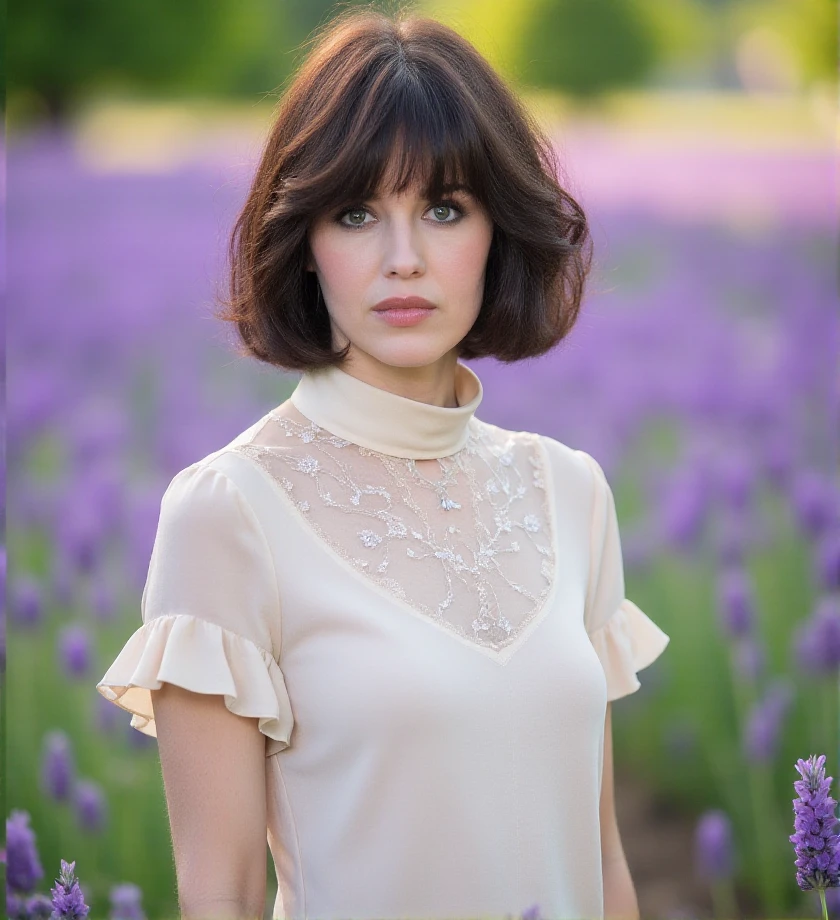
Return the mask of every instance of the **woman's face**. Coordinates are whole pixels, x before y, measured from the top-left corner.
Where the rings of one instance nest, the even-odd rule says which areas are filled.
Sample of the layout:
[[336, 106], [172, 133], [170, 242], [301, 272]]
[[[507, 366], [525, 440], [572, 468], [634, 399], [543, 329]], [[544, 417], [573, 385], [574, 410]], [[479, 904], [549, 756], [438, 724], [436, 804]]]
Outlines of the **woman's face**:
[[[485, 209], [467, 191], [455, 191], [438, 201], [426, 200], [416, 189], [402, 195], [373, 198], [340, 213], [331, 213], [314, 221], [309, 231], [310, 261], [307, 268], [316, 272], [331, 321], [334, 348], [351, 343], [347, 361], [370, 366], [372, 361], [393, 367], [415, 367], [452, 362], [455, 348], [473, 326], [482, 303], [486, 265], [494, 227]], [[435, 306], [415, 325], [393, 325], [374, 309], [385, 298], [419, 296]]]

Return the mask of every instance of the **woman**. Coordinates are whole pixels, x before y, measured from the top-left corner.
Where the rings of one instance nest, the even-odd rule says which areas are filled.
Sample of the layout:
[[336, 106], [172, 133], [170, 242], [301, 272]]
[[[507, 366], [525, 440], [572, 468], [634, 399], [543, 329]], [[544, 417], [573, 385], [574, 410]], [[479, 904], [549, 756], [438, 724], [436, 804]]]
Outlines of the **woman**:
[[261, 917], [266, 892], [266, 835], [279, 884], [274, 918], [500, 917], [535, 907], [544, 918], [634, 916], [637, 909], [613, 808], [610, 702], [639, 688], [636, 673], [663, 652], [669, 638], [625, 596], [618, 528], [611, 490], [594, 458], [544, 435], [502, 429], [477, 419], [482, 383], [461, 359], [491, 356], [508, 363], [543, 354], [569, 334], [578, 312], [591, 255], [586, 216], [559, 183], [550, 145], [510, 91], [469, 42], [431, 19], [352, 10], [330, 23], [282, 100], [231, 242], [231, 294], [222, 317], [236, 323], [247, 355], [303, 374], [295, 393], [228, 444], [176, 474], [166, 491], [142, 604], [143, 621], [97, 687], [132, 714], [132, 726], [158, 738], [182, 910], [187, 917]]

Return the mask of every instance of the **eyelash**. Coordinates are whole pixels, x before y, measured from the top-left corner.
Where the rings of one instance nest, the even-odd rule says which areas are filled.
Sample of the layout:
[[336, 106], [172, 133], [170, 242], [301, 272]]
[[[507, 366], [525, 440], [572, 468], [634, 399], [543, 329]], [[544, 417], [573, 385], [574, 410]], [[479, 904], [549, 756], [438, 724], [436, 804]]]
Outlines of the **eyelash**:
[[[466, 211], [459, 203], [452, 199], [445, 199], [436, 203], [432, 208], [437, 207], [444, 206], [458, 212], [459, 216], [453, 220], [437, 221], [432, 222], [442, 225], [452, 225], [458, 223], [465, 215]], [[369, 211], [363, 204], [357, 204], [343, 210], [336, 215], [335, 220], [341, 226], [351, 230], [357, 230], [362, 229], [368, 224], [358, 224], [354, 225], [345, 223], [341, 220], [345, 215], [353, 211]]]

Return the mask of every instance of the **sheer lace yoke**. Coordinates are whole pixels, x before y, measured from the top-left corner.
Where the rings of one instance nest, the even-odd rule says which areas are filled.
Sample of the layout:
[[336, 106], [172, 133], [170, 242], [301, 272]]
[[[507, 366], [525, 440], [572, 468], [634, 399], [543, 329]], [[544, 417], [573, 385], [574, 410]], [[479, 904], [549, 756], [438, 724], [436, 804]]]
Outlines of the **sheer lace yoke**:
[[547, 459], [537, 434], [507, 431], [471, 417], [465, 447], [450, 456], [425, 461], [391, 456], [338, 437], [307, 418], [288, 401], [270, 413], [251, 440], [231, 448], [253, 459], [274, 481], [308, 527], [351, 568], [410, 611], [432, 621], [504, 664], [548, 605], [554, 586], [556, 550]]

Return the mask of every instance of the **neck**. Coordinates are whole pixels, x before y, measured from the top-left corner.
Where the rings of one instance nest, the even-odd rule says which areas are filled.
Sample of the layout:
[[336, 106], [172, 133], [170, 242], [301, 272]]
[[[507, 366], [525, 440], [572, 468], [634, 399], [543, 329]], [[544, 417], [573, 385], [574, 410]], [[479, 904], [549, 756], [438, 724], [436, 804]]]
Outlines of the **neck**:
[[338, 367], [324, 368], [305, 372], [290, 399], [300, 413], [325, 430], [353, 443], [390, 456], [418, 459], [435, 459], [453, 454], [465, 447], [468, 437], [468, 426], [483, 396], [480, 380], [470, 368], [456, 361], [451, 383], [453, 395], [450, 405], [427, 402], [359, 378]]

